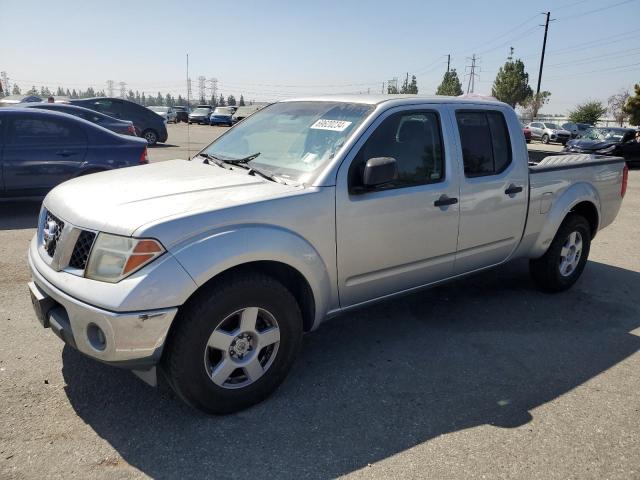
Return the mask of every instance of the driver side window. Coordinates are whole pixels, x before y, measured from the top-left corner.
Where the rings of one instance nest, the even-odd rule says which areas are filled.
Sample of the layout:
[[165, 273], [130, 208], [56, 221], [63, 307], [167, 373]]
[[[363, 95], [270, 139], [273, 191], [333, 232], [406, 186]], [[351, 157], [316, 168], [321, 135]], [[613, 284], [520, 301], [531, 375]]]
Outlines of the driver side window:
[[382, 122], [371, 135], [353, 160], [349, 170], [349, 189], [351, 193], [363, 189], [362, 181], [365, 164], [370, 158], [385, 157], [391, 157], [395, 159], [397, 167], [398, 175], [395, 181], [376, 187], [376, 190], [408, 187], [418, 185], [436, 183], [444, 181], [444, 152], [439, 117], [436, 112], [419, 111], [415, 112], [401, 112], [391, 115]]

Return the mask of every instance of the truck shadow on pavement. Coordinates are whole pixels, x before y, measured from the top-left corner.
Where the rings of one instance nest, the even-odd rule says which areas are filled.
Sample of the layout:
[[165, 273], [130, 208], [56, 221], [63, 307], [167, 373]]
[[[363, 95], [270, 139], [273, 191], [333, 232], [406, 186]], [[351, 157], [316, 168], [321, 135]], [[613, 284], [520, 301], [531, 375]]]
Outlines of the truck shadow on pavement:
[[168, 392], [152, 390], [128, 372], [101, 365], [66, 347], [63, 352], [63, 371], [68, 398], [77, 413], [130, 464], [153, 478], [233, 477], [256, 478], [330, 478], [351, 472], [411, 448], [437, 436], [485, 424], [508, 428], [526, 425], [534, 408], [553, 400], [612, 367], [640, 349], [640, 337], [629, 333], [640, 326], [640, 308], [634, 303], [640, 292], [640, 273], [590, 261], [580, 282], [571, 291], [553, 296], [536, 291], [529, 280], [525, 262], [515, 262], [502, 268], [333, 319], [305, 338], [303, 351], [288, 379], [270, 399], [246, 411], [228, 416], [207, 416], [185, 407]]

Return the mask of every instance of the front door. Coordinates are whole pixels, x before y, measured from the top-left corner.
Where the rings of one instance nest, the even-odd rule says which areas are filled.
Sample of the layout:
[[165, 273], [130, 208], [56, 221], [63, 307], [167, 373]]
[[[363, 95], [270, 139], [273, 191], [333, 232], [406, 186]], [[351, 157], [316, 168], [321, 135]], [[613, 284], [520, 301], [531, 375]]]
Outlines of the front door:
[[27, 114], [13, 115], [9, 116], [6, 132], [6, 142], [3, 152], [3, 167], [6, 196], [42, 196], [55, 186], [75, 176], [80, 169], [87, 149], [87, 138], [83, 128], [77, 123], [59, 116], [40, 114], [32, 110]]
[[[388, 111], [378, 118], [354, 148], [355, 153], [344, 161], [338, 173], [336, 189], [337, 262], [338, 282], [341, 306], [346, 307], [427, 284], [451, 276], [455, 256], [458, 228], [458, 204], [459, 188], [456, 170], [452, 167], [451, 153], [445, 147], [442, 137], [451, 138], [451, 122], [441, 122], [446, 113], [436, 107], [420, 109], [404, 107]], [[361, 184], [365, 161], [377, 157], [393, 157], [397, 162], [398, 176], [395, 181], [366, 191]]]
[[525, 142], [521, 138], [519, 123], [508, 124], [502, 110], [496, 109], [466, 109], [455, 112], [458, 128], [459, 154], [463, 159], [464, 173], [461, 182], [460, 227], [454, 273], [460, 274], [499, 263], [507, 259], [519, 243], [523, 233], [528, 203], [528, 156]]

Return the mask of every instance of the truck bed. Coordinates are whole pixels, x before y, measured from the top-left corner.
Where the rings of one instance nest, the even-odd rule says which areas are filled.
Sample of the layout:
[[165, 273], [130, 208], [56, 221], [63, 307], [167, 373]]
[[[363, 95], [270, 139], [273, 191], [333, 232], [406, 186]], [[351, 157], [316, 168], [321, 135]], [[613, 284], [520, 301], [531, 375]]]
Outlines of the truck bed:
[[620, 157], [615, 157], [599, 155], [579, 154], [558, 154], [544, 157], [541, 161], [537, 162], [530, 159], [529, 166], [529, 170], [531, 174], [540, 173], [555, 170], [560, 170], [589, 167], [620, 163], [624, 163], [624, 159]]

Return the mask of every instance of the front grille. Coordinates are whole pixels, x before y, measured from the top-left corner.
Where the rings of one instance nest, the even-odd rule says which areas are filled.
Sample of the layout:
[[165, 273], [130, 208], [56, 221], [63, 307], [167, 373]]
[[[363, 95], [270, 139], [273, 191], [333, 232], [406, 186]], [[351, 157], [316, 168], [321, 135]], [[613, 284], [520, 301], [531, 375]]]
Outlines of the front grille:
[[85, 269], [92, 246], [96, 236], [94, 232], [83, 230], [78, 237], [69, 262], [69, 266], [75, 268], [83, 270]]
[[64, 222], [47, 211], [43, 228], [43, 235], [44, 247], [47, 253], [51, 257], [55, 256], [54, 255], [64, 227]]

